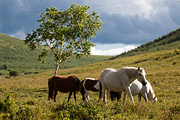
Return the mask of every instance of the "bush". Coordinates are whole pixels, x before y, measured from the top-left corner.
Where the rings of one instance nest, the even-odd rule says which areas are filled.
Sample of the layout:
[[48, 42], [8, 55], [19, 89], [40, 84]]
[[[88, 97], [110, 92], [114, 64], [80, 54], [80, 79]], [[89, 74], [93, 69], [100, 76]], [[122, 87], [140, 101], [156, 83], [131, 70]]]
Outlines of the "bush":
[[9, 76], [14, 76], [14, 77], [19, 75], [20, 74], [16, 71], [10, 71], [9, 74]]
[[6, 99], [2, 101], [0, 99], [0, 111], [1, 115], [0, 113], [0, 119], [13, 119], [13, 118], [15, 115], [16, 108], [15, 107], [15, 101], [14, 103], [11, 97], [11, 94], [9, 94], [6, 98]]

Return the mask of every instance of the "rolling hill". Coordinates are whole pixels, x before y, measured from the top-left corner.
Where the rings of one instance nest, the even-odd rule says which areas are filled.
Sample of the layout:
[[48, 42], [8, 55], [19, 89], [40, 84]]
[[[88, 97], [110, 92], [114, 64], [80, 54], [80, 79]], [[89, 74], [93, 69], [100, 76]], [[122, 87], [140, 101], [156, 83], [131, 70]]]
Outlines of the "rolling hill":
[[127, 52], [125, 52], [121, 54], [111, 58], [109, 59], [114, 59], [119, 58], [131, 56], [142, 54], [153, 52], [165, 50], [176, 49], [176, 48], [180, 48], [180, 28], [176, 29], [176, 30], [171, 32], [166, 35], [163, 35], [163, 36], [153, 40], [154, 41], [151, 41], [147, 43], [141, 45], [134, 49]]
[[108, 107], [102, 102], [97, 102], [99, 96], [99, 92], [89, 92], [90, 96], [90, 103], [83, 102], [81, 94], [78, 91], [77, 98], [76, 104], [72, 95], [69, 102], [67, 104], [68, 93], [58, 93], [57, 98], [56, 97], [57, 102], [49, 101], [47, 100], [48, 96], [48, 79], [52, 77], [54, 70], [51, 70], [38, 74], [25, 75], [7, 79], [0, 75], [0, 119], [67, 119], [86, 119], [90, 120], [99, 119], [117, 119], [121, 120], [128, 119], [132, 120], [136, 119], [138, 120], [142, 119], [147, 120], [147, 119], [158, 120], [179, 120], [180, 116], [180, 84], [179, 80], [180, 76], [180, 52], [179, 48], [174, 50], [165, 50], [162, 52], [156, 52], [138, 55], [100, 62], [95, 63], [75, 68], [65, 69], [59, 71], [58, 74], [59, 75], [67, 76], [72, 74], [77, 76], [81, 81], [85, 78], [90, 77], [98, 78], [100, 75], [102, 70], [106, 68], [114, 68], [119, 69], [125, 66], [146, 67], [146, 78], [151, 84], [154, 90], [158, 100], [157, 102], [150, 101], [146, 103], [144, 100], [138, 101], [138, 97], [134, 96], [135, 105], [134, 103], [133, 105], [128, 96], [127, 97], [125, 106], [123, 106], [122, 97], [120, 101], [111, 101], [109, 97], [107, 100]]
[[[54, 58], [51, 56], [47, 57], [46, 62], [47, 60], [47, 64], [41, 64], [37, 59], [42, 50], [41, 45], [40, 48], [34, 51], [29, 51], [29, 47], [23, 43], [25, 41], [6, 35], [0, 33], [0, 73], [1, 75], [5, 74], [9, 74], [7, 70], [16, 70], [20, 72], [21, 73], [35, 73], [49, 69], [54, 69], [54, 62], [53, 64]], [[82, 59], [77, 59], [73, 57], [69, 60], [65, 61], [64, 63], [60, 65], [60, 69], [64, 69], [77, 67], [93, 63], [107, 60], [111, 60], [124, 57], [133, 56], [137, 55], [142, 54], [159, 51], [180, 48], [180, 28], [176, 30], [171, 32], [145, 44], [143, 44], [136, 48], [127, 52], [125, 52], [119, 55], [113, 57], [111, 56], [96, 56], [92, 55], [90, 58], [86, 57], [80, 58]]]
[[[55, 67], [53, 62], [54, 60], [53, 56], [49, 56], [46, 60], [47, 64], [43, 64], [37, 60], [38, 56], [42, 51], [42, 47], [40, 45], [40, 48], [35, 50], [36, 51], [30, 51], [29, 47], [26, 45], [25, 45], [24, 41], [7, 35], [3, 34], [0, 33], [0, 72], [3, 76], [3, 74], [8, 74], [8, 71], [6, 70], [16, 70], [20, 72], [21, 73], [29, 73], [33, 72], [37, 73], [37, 71], [45, 70], [50, 69], [54, 69]], [[62, 65], [61, 63], [60, 69], [65, 69], [69, 68], [78, 67], [84, 65], [101, 61], [107, 60], [111, 56], [96, 56], [92, 55], [90, 58], [86, 57], [85, 56], [80, 59], [77, 60], [75, 57], [73, 57], [69, 60], [65, 61]]]

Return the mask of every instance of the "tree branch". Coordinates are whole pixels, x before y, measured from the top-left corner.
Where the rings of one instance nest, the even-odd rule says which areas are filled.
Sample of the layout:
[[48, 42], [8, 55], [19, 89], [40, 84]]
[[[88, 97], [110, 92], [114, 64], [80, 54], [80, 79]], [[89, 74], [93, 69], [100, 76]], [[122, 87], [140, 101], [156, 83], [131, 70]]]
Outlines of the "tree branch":
[[[67, 57], [69, 57], [71, 52], [73, 51], [73, 47], [66, 56], [66, 57], [65, 56], [62, 60], [63, 62], [66, 58], [67, 59]], [[79, 43], [80, 42], [83, 40], [79, 40], [75, 45], [74, 47], [76, 47]]]

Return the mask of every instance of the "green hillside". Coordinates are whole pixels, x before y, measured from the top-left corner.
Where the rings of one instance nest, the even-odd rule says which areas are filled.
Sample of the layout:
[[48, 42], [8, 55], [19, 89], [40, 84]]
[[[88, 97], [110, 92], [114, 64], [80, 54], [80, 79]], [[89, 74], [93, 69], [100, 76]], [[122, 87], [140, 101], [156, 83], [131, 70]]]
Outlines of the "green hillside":
[[127, 52], [125, 52], [121, 54], [111, 58], [110, 59], [122, 58], [123, 57], [132, 56], [142, 54], [153, 52], [165, 50], [168, 50], [173, 49], [180, 48], [180, 28], [176, 30], [171, 32], [166, 35], [163, 35], [163, 36], [153, 40], [154, 41], [151, 41], [147, 43], [143, 44], [136, 48]]
[[[5, 35], [0, 33], [0, 74], [6, 74], [10, 73], [6, 70], [16, 70], [20, 72], [21, 73], [29, 73], [33, 72], [35, 73], [49, 69], [54, 69], [54, 58], [51, 56], [47, 57], [46, 62], [47, 60], [47, 64], [41, 64], [37, 59], [42, 50], [41, 45], [40, 48], [34, 51], [29, 51], [29, 47], [25, 45], [23, 40], [22, 40]], [[169, 33], [168, 34], [153, 40], [134, 49], [123, 53], [114, 57], [106, 56], [94, 56], [92, 55], [89, 59], [88, 57], [84, 57], [80, 59], [75, 59], [77, 58], [73, 57], [69, 60], [65, 61], [62, 65], [61, 63], [60, 69], [64, 69], [78, 67], [84, 65], [102, 61], [109, 59], [115, 59], [124, 57], [137, 55], [142, 54], [159, 51], [180, 48], [180, 28], [176, 30]]]
[[[54, 64], [54, 60], [53, 56], [51, 56], [47, 57], [46, 62], [47, 60], [47, 64], [43, 64], [37, 60], [38, 56], [42, 51], [41, 45], [40, 48], [34, 51], [30, 51], [29, 47], [26, 45], [25, 45], [24, 41], [16, 38], [5, 35], [0, 33], [0, 73], [2, 74], [6, 74], [9, 72], [6, 70], [16, 70], [20, 72], [21, 73], [28, 73], [35, 72], [43, 70], [43, 71], [49, 69], [53, 69], [55, 68]], [[89, 58], [84, 56], [84, 57], [80, 59], [76, 59], [75, 57], [71, 57], [73, 58], [69, 60], [64, 62], [60, 67], [60, 69], [65, 69], [70, 68], [77, 67], [88, 64], [92, 63], [106, 60], [111, 57], [107, 56], [92, 56]]]

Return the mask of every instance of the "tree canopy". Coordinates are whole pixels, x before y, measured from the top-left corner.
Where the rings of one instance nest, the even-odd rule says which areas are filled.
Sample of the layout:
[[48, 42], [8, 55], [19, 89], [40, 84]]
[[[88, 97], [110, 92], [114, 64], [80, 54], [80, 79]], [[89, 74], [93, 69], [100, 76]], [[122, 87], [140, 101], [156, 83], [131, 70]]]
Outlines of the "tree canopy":
[[56, 65], [56, 69], [55, 74], [56, 75], [60, 64], [67, 59], [74, 55], [78, 58], [82, 57], [83, 55], [90, 56], [91, 51], [91, 47], [95, 46], [92, 42], [91, 38], [96, 36], [97, 32], [101, 30], [102, 24], [102, 20], [101, 22], [100, 17], [97, 12], [93, 11], [90, 11], [90, 6], [84, 5], [71, 4], [70, 7], [65, 10], [61, 11], [57, 10], [59, 9], [54, 7], [48, 8], [46, 8], [46, 10], [40, 14], [40, 19], [36, 21], [41, 23], [40, 24], [38, 28], [31, 33], [26, 35], [25, 44], [29, 44], [30, 50], [34, 50], [40, 45], [44, 45], [44, 48], [38, 59], [39, 60], [43, 63], [45, 63], [45, 57], [50, 53], [54, 56]]

